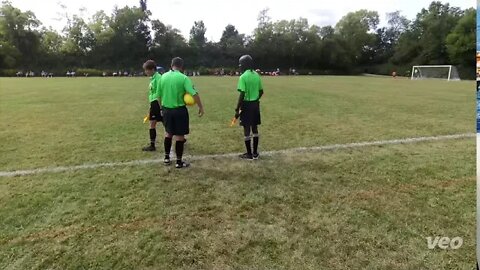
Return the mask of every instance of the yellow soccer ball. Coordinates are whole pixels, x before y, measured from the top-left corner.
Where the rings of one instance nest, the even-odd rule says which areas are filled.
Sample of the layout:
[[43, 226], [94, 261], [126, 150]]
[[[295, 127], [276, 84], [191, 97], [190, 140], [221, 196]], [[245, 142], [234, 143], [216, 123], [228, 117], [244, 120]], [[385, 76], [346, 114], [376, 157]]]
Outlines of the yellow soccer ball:
[[191, 106], [195, 104], [195, 100], [194, 100], [193, 96], [188, 93], [186, 93], [183, 98], [184, 98], [184, 101], [186, 105]]

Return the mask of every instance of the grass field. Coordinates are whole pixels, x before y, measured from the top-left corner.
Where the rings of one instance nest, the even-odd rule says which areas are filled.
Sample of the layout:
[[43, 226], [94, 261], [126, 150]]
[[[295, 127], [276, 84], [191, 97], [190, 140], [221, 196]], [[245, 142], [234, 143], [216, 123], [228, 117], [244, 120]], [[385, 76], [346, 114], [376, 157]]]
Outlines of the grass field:
[[[472, 269], [475, 259], [475, 144], [474, 138], [411, 144], [370, 147], [323, 152], [287, 153], [266, 157], [254, 163], [228, 158], [207, 159], [194, 162], [191, 169], [180, 171], [158, 165], [125, 166], [0, 178], [0, 269]], [[265, 95], [262, 101], [262, 118], [260, 151], [449, 134], [473, 133], [475, 120], [474, 82], [416, 81], [361, 77], [277, 77], [264, 79]], [[148, 127], [141, 122], [147, 110], [146, 92], [147, 78], [0, 79], [0, 171], [161, 158], [163, 153], [145, 154], [139, 149], [148, 142]], [[238, 127], [228, 128], [237, 96], [235, 78], [195, 77], [194, 82], [204, 101], [206, 115], [202, 118], [195, 117], [195, 107], [191, 108], [191, 133], [186, 151], [190, 155], [219, 154], [243, 151], [242, 132]], [[458, 250], [427, 249], [426, 236], [462, 237], [465, 244]]]

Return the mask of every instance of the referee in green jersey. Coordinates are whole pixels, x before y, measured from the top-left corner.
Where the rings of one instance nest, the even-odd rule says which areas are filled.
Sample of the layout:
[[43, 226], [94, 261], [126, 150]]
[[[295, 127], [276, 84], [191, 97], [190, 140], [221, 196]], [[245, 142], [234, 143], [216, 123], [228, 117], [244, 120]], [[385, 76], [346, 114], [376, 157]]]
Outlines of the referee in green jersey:
[[[259, 139], [258, 125], [261, 125], [260, 105], [259, 101], [263, 94], [263, 87], [260, 75], [255, 71], [253, 69], [253, 58], [249, 55], [243, 55], [239, 60], [239, 66], [242, 73], [238, 82], [237, 89], [240, 93], [235, 113], [236, 118], [240, 117], [240, 125], [243, 126], [244, 130], [246, 152], [240, 156], [243, 159], [258, 159], [259, 157], [258, 149]], [[252, 145], [251, 140], [253, 136], [253, 153], [252, 150]]]
[[176, 57], [172, 59], [170, 71], [162, 75], [160, 85], [159, 98], [161, 101], [163, 116], [163, 121], [166, 133], [164, 142], [165, 154], [164, 165], [170, 165], [170, 152], [172, 145], [172, 139], [175, 138], [176, 168], [184, 168], [190, 165], [182, 160], [185, 140], [185, 135], [189, 134], [189, 116], [183, 96], [187, 93], [192, 95], [199, 109], [198, 114], [201, 117], [204, 113], [202, 102], [190, 79], [182, 73], [184, 66], [184, 62], [182, 58]]

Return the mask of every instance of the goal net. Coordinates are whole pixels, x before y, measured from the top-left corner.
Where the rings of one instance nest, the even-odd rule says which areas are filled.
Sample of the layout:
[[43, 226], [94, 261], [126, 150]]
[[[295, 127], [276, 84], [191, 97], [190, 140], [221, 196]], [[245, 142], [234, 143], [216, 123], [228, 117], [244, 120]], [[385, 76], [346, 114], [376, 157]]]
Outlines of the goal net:
[[452, 65], [424, 65], [420, 66], [412, 66], [411, 80], [428, 79], [444, 79], [449, 81], [456, 80], [460, 80], [457, 68]]

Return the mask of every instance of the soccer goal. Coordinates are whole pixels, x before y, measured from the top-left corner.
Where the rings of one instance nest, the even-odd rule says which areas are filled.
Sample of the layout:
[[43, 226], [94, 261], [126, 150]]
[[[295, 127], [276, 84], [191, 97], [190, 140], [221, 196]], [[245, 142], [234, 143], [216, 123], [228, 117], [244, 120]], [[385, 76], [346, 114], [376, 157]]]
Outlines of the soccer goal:
[[460, 80], [457, 68], [452, 65], [424, 65], [420, 66], [412, 66], [411, 80], [428, 79], [444, 79], [450, 81], [456, 81]]

